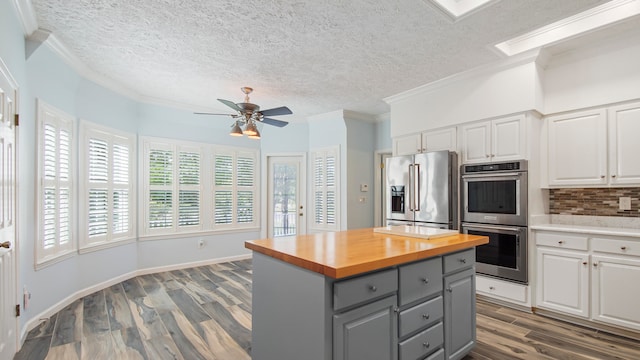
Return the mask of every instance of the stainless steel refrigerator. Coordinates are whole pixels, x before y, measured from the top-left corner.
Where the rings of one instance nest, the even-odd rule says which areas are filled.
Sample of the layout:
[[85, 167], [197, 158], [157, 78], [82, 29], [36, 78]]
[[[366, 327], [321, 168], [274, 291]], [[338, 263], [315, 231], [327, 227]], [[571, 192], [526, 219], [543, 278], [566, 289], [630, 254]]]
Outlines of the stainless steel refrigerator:
[[413, 155], [392, 157], [386, 160], [386, 211], [387, 225], [409, 225], [433, 227], [447, 229], [457, 229], [458, 223], [457, 153], [444, 150]]

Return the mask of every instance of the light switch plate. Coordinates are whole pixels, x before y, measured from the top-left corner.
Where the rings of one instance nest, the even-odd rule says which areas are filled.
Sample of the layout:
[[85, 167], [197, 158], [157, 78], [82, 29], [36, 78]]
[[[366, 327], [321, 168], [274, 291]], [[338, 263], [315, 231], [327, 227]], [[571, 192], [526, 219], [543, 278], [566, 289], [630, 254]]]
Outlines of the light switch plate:
[[622, 210], [631, 210], [631, 197], [620, 197], [619, 200], [619, 209]]

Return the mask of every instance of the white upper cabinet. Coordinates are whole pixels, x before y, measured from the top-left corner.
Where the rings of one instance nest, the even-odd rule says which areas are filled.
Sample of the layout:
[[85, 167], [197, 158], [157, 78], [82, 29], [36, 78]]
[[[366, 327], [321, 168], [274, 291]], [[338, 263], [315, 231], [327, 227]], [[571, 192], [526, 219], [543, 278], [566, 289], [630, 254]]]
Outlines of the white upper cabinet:
[[640, 161], [637, 160], [640, 153], [640, 143], [639, 139], [640, 133], [640, 103], [634, 103], [610, 108], [608, 113], [609, 141], [609, 181], [611, 185], [615, 185], [640, 184]]
[[589, 110], [548, 117], [548, 173], [549, 187], [595, 186], [627, 186], [640, 184], [640, 162], [636, 160], [640, 151], [640, 142], [636, 139], [640, 132], [640, 102], [612, 107]]
[[407, 135], [393, 139], [393, 155], [407, 155], [426, 152], [443, 150], [456, 151], [457, 142], [456, 127], [424, 132], [416, 134]]
[[462, 143], [463, 163], [493, 162], [526, 159], [526, 143], [525, 130], [526, 124], [524, 115], [518, 115], [516, 116], [469, 124], [461, 127], [462, 137]]
[[550, 186], [577, 185], [601, 185], [607, 183], [606, 172], [606, 113], [604, 109], [595, 109], [593, 110], [555, 116], [548, 118], [548, 169]]
[[404, 136], [393, 139], [393, 156], [405, 155], [409, 155], [418, 153], [422, 152], [421, 134], [413, 134]]

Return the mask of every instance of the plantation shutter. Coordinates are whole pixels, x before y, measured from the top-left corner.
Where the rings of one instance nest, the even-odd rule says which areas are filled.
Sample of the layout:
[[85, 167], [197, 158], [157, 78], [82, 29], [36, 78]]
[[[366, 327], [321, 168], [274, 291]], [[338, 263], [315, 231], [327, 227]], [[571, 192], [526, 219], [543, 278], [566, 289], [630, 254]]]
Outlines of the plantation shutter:
[[73, 221], [71, 208], [74, 192], [72, 147], [74, 118], [38, 100], [37, 106], [38, 126], [38, 238], [36, 248], [36, 265], [42, 265], [58, 257], [71, 252], [75, 250], [75, 242], [73, 238]]
[[214, 184], [215, 188], [214, 193], [214, 204], [215, 208], [214, 213], [214, 222], [216, 225], [225, 224], [232, 224], [233, 220], [233, 180], [234, 176], [233, 171], [233, 156], [230, 154], [216, 154], [214, 158]]
[[191, 226], [200, 224], [200, 154], [196, 152], [179, 151], [179, 185], [178, 226]]
[[313, 187], [312, 191], [313, 195], [313, 228], [323, 230], [336, 230], [339, 228], [338, 215], [338, 207], [339, 203], [338, 194], [339, 175], [338, 162], [338, 149], [334, 148], [322, 150], [312, 151], [313, 182], [312, 183]]
[[173, 182], [173, 151], [167, 150], [151, 149], [149, 152], [149, 201], [148, 205], [149, 215], [149, 228], [171, 228], [173, 225], [173, 192], [172, 188]]

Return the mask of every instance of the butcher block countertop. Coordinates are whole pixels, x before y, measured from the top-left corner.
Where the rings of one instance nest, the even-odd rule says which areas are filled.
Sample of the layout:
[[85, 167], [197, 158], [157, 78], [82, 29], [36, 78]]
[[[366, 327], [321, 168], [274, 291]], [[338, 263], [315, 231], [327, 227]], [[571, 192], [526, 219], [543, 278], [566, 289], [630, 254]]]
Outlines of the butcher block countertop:
[[360, 274], [392, 266], [428, 258], [469, 248], [488, 243], [488, 237], [475, 235], [455, 234], [450, 236], [427, 239], [374, 232], [373, 228], [366, 228], [343, 231], [246, 241], [245, 247], [252, 250], [299, 267], [306, 269], [337, 279]]

